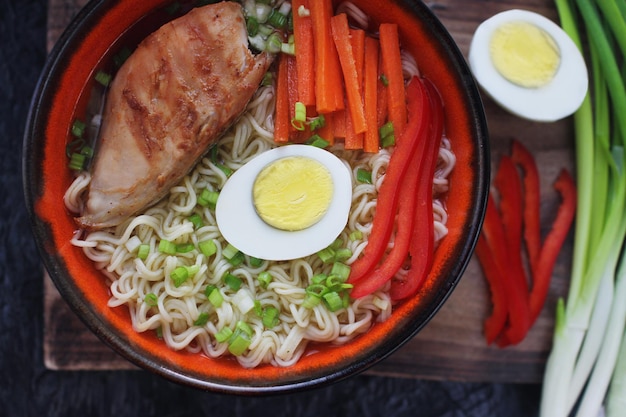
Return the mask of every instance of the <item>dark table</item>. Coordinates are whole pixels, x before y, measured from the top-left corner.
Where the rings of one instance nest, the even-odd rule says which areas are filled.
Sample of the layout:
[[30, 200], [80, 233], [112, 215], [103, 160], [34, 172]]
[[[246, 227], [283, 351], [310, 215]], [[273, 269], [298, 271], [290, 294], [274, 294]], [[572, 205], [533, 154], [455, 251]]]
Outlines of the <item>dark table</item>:
[[262, 398], [242, 398], [203, 392], [176, 385], [144, 371], [52, 371], [45, 368], [42, 355], [43, 323], [43, 293], [42, 266], [32, 237], [22, 194], [21, 171], [21, 155], [22, 137], [30, 99], [46, 57], [46, 0], [0, 0], [0, 258], [0, 416], [148, 416], [217, 415], [240, 416], [247, 415], [343, 416], [353, 413], [360, 416], [439, 416], [443, 417], [490, 416], [524, 417], [537, 415], [540, 385], [441, 382], [362, 375], [311, 392]]

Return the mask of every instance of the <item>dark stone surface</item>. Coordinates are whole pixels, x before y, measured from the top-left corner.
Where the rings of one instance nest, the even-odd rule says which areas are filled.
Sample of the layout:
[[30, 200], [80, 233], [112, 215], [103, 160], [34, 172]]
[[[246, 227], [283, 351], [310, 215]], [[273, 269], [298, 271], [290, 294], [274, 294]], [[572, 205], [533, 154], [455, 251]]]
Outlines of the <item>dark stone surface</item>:
[[536, 415], [540, 386], [441, 382], [362, 376], [355, 377], [326, 388], [304, 393], [263, 398], [241, 398], [202, 392], [173, 384], [157, 376], [141, 371], [60, 372], [47, 370], [43, 364], [42, 352], [43, 326], [43, 293], [42, 268], [31, 234], [22, 194], [21, 173], [21, 153], [22, 137], [30, 99], [45, 60], [46, 20], [46, 0], [0, 0], [0, 312], [0, 416], [155, 416], [164, 417], [188, 415], [245, 416], [256, 415], [323, 416], [396, 416], [451, 417], [487, 416], [527, 417]]

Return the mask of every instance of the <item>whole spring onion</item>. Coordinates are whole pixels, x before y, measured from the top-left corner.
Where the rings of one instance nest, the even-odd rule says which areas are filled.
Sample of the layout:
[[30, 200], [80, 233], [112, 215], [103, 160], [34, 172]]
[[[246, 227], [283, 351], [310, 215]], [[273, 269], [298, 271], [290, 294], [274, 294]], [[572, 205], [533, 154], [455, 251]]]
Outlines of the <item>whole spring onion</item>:
[[588, 40], [588, 54], [593, 85], [584, 102], [574, 116], [578, 196], [571, 280], [567, 300], [558, 300], [553, 347], [546, 365], [540, 411], [541, 417], [598, 416], [604, 404], [607, 417], [624, 416], [624, 399], [626, 395], [626, 340], [625, 335], [626, 309], [626, 246], [626, 175], [624, 171], [626, 132], [626, 97], [624, 74], [618, 64], [626, 54], [626, 6], [615, 0], [555, 0], [563, 28], [584, 53], [582, 38]]

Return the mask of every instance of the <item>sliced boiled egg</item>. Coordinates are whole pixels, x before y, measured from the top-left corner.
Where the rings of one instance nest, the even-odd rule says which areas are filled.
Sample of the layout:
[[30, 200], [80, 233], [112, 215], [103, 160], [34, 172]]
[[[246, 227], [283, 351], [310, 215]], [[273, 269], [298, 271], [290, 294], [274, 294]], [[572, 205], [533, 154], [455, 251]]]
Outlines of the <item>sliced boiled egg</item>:
[[543, 16], [533, 12], [515, 9], [499, 13], [485, 21], [477, 28], [472, 39], [468, 56], [470, 67], [479, 85], [501, 106], [516, 115], [526, 119], [544, 122], [556, 121], [572, 114], [579, 108], [583, 101], [588, 89], [588, 74], [586, 65], [580, 51], [568, 35], [556, 24]]
[[216, 219], [219, 230], [228, 243], [250, 256], [268, 260], [289, 260], [303, 257], [315, 253], [331, 244], [339, 235], [347, 224], [352, 198], [352, 178], [350, 170], [338, 157], [323, 149], [308, 145], [287, 145], [264, 152], [241, 167], [228, 179], [220, 193], [216, 207]]

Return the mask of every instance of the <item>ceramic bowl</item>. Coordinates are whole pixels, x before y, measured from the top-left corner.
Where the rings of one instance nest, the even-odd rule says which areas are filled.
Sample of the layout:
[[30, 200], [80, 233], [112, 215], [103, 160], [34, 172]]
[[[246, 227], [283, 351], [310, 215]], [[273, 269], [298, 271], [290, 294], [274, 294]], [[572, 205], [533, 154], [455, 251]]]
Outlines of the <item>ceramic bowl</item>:
[[197, 388], [225, 393], [256, 394], [298, 391], [331, 383], [363, 371], [390, 355], [421, 330], [436, 313], [457, 285], [471, 256], [482, 223], [489, 180], [488, 141], [486, 123], [480, 97], [464, 58], [449, 34], [423, 2], [403, 0], [386, 1], [380, 0], [354, 1], [375, 20], [396, 22], [399, 26], [402, 42], [418, 59], [421, 72], [435, 83], [445, 102], [446, 129], [458, 161], [450, 179], [449, 212], [449, 233], [437, 250], [432, 271], [419, 293], [397, 306], [388, 321], [375, 324], [368, 333], [343, 346], [325, 348], [305, 356], [294, 366], [283, 368], [266, 365], [244, 370], [236, 361], [210, 359], [202, 355], [171, 350], [151, 332], [135, 333], [126, 308], [111, 308], [106, 305], [109, 298], [108, 281], [80, 251], [68, 243], [77, 226], [63, 205], [63, 195], [71, 180], [65, 149], [73, 119], [86, 107], [86, 92], [93, 88], [93, 71], [123, 45], [137, 43], [171, 16], [166, 12], [170, 0], [94, 0], [89, 3], [70, 24], [49, 56], [34, 96], [25, 134], [23, 170], [25, 194], [35, 236], [44, 264], [62, 296], [92, 331], [130, 362], [171, 380]]

